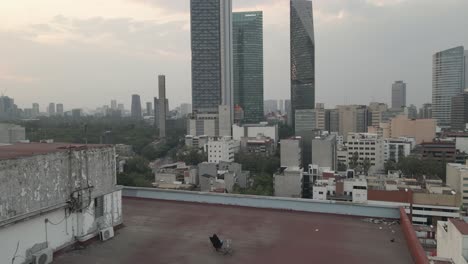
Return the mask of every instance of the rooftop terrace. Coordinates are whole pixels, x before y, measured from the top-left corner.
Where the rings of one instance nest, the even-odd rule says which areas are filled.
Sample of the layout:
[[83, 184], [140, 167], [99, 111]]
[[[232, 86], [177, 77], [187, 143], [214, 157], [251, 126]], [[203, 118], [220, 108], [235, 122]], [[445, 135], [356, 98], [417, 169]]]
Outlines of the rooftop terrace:
[[[106, 242], [96, 242], [83, 249], [71, 251], [57, 257], [54, 263], [61, 264], [98, 263], [102, 264], [113, 263], [246, 263], [314, 263], [413, 263], [406, 241], [399, 225], [372, 224], [361, 217], [267, 209], [158, 200], [146, 200], [131, 198], [123, 198], [123, 210], [125, 227], [116, 232], [116, 237]], [[221, 239], [232, 238], [234, 251], [232, 256], [219, 255], [213, 250], [208, 237], [216, 232]], [[395, 242], [390, 242], [393, 237]]]

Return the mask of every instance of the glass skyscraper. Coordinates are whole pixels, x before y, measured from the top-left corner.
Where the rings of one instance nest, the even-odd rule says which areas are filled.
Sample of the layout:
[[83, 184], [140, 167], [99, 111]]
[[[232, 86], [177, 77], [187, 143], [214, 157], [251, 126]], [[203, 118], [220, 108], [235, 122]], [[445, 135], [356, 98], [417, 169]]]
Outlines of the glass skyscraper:
[[296, 110], [314, 109], [315, 103], [315, 46], [314, 37], [313, 14], [312, 1], [300, 0], [290, 0], [290, 29], [291, 83], [291, 96], [292, 124], [294, 128], [295, 114]]
[[433, 72], [432, 81], [433, 85], [432, 96], [432, 117], [437, 120], [437, 124], [442, 127], [448, 127], [451, 123], [451, 113], [452, 97], [461, 94], [466, 87], [466, 65], [465, 67], [466, 61], [464, 46], [458, 47], [439, 52], [433, 55]]
[[232, 5], [231, 0], [191, 0], [191, 39], [192, 61], [192, 97], [193, 111], [199, 113], [214, 112], [218, 112], [219, 105], [227, 105], [233, 108], [232, 69], [232, 23], [231, 19]]
[[264, 90], [263, 67], [263, 14], [260, 10], [255, 12], [241, 12], [233, 13], [233, 67], [234, 105], [240, 106], [244, 112], [243, 122], [248, 123], [257, 123], [263, 120], [264, 116], [263, 106]]

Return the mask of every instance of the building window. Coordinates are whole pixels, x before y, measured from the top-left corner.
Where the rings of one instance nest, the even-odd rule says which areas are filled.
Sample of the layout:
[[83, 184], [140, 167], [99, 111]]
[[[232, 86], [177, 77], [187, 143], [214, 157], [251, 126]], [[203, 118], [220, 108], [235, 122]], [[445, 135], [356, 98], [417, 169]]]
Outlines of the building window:
[[103, 216], [104, 214], [104, 196], [99, 196], [94, 199], [95, 218], [98, 218]]

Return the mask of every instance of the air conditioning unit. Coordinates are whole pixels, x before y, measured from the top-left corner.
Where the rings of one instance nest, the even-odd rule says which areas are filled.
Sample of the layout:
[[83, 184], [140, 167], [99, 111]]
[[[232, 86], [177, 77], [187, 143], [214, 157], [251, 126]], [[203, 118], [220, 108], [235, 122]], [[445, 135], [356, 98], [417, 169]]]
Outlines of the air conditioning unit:
[[33, 264], [48, 264], [52, 263], [53, 259], [53, 251], [51, 248], [47, 248], [45, 249], [40, 251], [36, 253], [32, 254], [33, 258]]
[[114, 237], [114, 231], [113, 227], [108, 228], [104, 229], [99, 232], [99, 237], [101, 241], [105, 241], [113, 237]]

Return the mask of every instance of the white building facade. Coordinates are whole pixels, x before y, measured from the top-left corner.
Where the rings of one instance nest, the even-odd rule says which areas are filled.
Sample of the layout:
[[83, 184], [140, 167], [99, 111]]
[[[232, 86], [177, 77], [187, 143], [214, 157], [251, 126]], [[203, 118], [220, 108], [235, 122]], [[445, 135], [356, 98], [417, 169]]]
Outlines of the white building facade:
[[358, 162], [361, 166], [367, 158], [370, 162], [371, 166], [369, 171], [373, 173], [383, 171], [385, 159], [384, 158], [384, 141], [377, 134], [363, 133], [349, 133], [347, 138], [348, 162], [352, 161], [354, 153], [358, 153]]
[[239, 142], [231, 139], [230, 137], [224, 137], [220, 138], [213, 138], [207, 143], [208, 163], [218, 163], [222, 161], [227, 162], [234, 162], [234, 157], [235, 153], [239, 150]]

